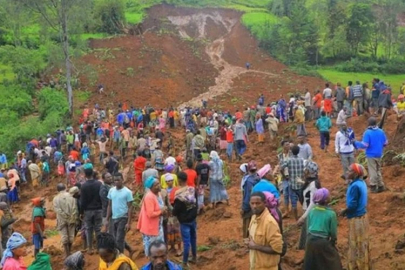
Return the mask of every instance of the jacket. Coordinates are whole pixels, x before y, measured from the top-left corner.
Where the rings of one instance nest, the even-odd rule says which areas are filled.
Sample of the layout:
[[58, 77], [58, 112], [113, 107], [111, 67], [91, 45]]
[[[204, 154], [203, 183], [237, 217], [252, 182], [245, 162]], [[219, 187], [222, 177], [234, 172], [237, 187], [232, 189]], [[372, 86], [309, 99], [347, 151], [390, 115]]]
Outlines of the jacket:
[[144, 196], [144, 197], [139, 216], [138, 220], [137, 229], [142, 233], [146, 235], [153, 236], [157, 236], [159, 233], [159, 227], [160, 217], [162, 212], [156, 195], [150, 191]]
[[348, 130], [345, 132], [341, 130], [336, 133], [335, 138], [335, 152], [338, 154], [351, 154], [353, 153], [355, 148], [353, 144], [355, 137], [354, 132], [349, 127]]
[[172, 214], [177, 217], [178, 221], [181, 223], [189, 223], [195, 221], [197, 217], [198, 211], [198, 207], [196, 202], [193, 206], [194, 207], [187, 207], [186, 202], [179, 200], [181, 199], [176, 198], [174, 201], [173, 210], [172, 209]]
[[[276, 252], [281, 254], [283, 246], [283, 242], [282, 237], [278, 224], [267, 209], [266, 207], [263, 212], [259, 216], [253, 215], [250, 223], [249, 230], [249, 235], [253, 240], [256, 244], [263, 246], [269, 246]], [[280, 259], [280, 255], [276, 254], [266, 254], [262, 252], [255, 250], [250, 250], [250, 270], [277, 270]]]
[[250, 212], [251, 210], [250, 203], [250, 199], [253, 187], [259, 182], [259, 180], [257, 174], [253, 174], [255, 175], [250, 175], [247, 177], [243, 186], [243, 193], [242, 210], [245, 212]]
[[349, 184], [349, 185], [346, 196], [346, 203], [347, 211], [346, 213], [348, 218], [360, 217], [366, 214], [367, 210], [367, 187], [366, 183], [362, 180], [361, 179], [357, 179], [353, 181]]
[[304, 124], [305, 120], [304, 114], [302, 110], [299, 107], [295, 112], [295, 122], [298, 124]]
[[381, 91], [378, 98], [378, 106], [380, 107], [389, 109], [390, 108], [394, 105], [393, 104], [391, 97], [391, 93], [390, 90], [386, 89], [382, 91]]
[[325, 116], [321, 116], [316, 122], [316, 126], [320, 132], [328, 132], [332, 126], [332, 123], [329, 117]]
[[84, 211], [89, 210], [102, 210], [102, 204], [101, 199], [99, 195], [100, 189], [102, 185], [101, 181], [95, 180], [87, 180], [81, 187], [81, 191], [80, 202], [82, 206], [82, 210]]

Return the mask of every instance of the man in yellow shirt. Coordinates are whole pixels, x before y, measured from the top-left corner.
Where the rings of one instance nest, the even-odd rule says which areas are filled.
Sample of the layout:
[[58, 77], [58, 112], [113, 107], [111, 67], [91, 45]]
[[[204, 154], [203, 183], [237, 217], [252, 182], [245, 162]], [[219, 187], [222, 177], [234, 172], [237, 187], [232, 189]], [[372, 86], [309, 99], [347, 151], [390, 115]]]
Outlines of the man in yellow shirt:
[[296, 124], [297, 137], [298, 136], [306, 136], [307, 134], [305, 126], [305, 118], [303, 110], [298, 106], [295, 106], [294, 109], [295, 113], [294, 114], [294, 121]]
[[396, 107], [397, 112], [398, 116], [398, 119], [402, 118], [405, 114], [405, 109], [404, 94], [403, 96], [402, 94], [398, 96], [398, 101]]
[[283, 241], [279, 226], [277, 222], [265, 206], [265, 195], [261, 192], [255, 192], [251, 195], [250, 204], [253, 214], [249, 228], [249, 240], [248, 247], [250, 251], [250, 270], [277, 270], [280, 259], [280, 255], [282, 252]]

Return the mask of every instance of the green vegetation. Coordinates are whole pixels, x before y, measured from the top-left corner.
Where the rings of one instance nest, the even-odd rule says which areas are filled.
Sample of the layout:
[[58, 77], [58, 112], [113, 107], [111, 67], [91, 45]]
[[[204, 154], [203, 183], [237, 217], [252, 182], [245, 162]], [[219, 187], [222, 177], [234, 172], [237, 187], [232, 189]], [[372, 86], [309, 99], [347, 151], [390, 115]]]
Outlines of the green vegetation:
[[269, 28], [277, 23], [278, 18], [274, 15], [269, 13], [263, 12], [252, 12], [248, 13], [245, 13], [242, 17], [242, 22], [258, 39], [262, 40], [266, 38], [267, 32]]
[[[278, 19], [269, 18], [263, 22], [262, 18], [266, 12], [258, 15], [256, 21], [243, 19], [244, 23], [261, 42], [261, 46], [270, 52], [275, 57], [288, 65], [300, 67], [337, 64], [336, 68], [340, 71], [355, 72], [364, 72], [394, 74], [404, 74], [403, 68], [405, 64], [405, 28], [400, 26], [398, 20], [400, 13], [405, 11], [405, 3], [400, 0], [361, 0], [357, 1], [341, 0], [273, 0], [267, 7], [267, 13], [276, 15]], [[248, 14], [244, 16], [254, 16]]]
[[371, 73], [359, 73], [345, 72], [341, 72], [331, 69], [318, 69], [319, 74], [321, 74], [324, 78], [333, 83], [341, 82], [344, 86], [349, 80], [354, 81], [358, 80], [362, 82], [368, 82], [371, 84], [372, 79], [376, 77], [381, 79], [387, 84], [391, 86], [394, 92], [399, 92], [400, 87], [405, 80], [404, 75], [390, 75]]

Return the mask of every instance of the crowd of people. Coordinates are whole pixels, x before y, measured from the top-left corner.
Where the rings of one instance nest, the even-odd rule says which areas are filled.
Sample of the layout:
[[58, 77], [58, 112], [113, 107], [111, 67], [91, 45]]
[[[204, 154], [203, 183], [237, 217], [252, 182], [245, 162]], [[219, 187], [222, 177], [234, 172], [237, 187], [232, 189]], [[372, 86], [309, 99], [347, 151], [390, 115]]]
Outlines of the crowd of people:
[[[128, 101], [118, 104], [117, 108], [104, 108], [96, 104], [91, 110], [87, 107], [83, 110], [78, 128], [70, 127], [28, 142], [25, 151], [18, 151], [10, 165], [4, 153], [0, 153], [0, 214], [2, 225], [3, 270], [24, 268], [7, 268], [8, 264], [21, 265], [24, 251], [19, 249], [27, 243], [24, 237], [13, 231], [12, 224], [16, 221], [9, 208], [19, 200], [19, 191], [30, 184], [35, 189], [39, 186], [49, 186], [54, 175], [58, 175], [57, 193], [52, 202], [66, 257], [65, 265], [69, 269], [84, 269], [84, 254], [80, 251], [72, 254], [72, 243], [80, 233], [86, 254], [94, 254], [94, 236], [97, 252], [101, 258], [99, 269], [138, 269], [132, 259], [135, 249], [126, 239], [126, 234], [133, 226], [133, 211], [139, 206], [139, 215], [136, 227], [142, 235], [144, 253], [151, 261], [141, 269], [186, 269], [198, 263], [197, 248], [197, 216], [221, 204], [230, 204], [226, 187], [229, 180], [228, 163], [240, 163], [242, 199], [241, 210], [243, 239], [250, 252], [250, 269], [281, 269], [280, 259], [287, 251], [287, 244], [283, 235], [283, 220], [292, 216], [301, 228], [298, 248], [305, 249], [304, 269], [343, 269], [336, 247], [337, 235], [337, 215], [329, 206], [330, 192], [322, 187], [319, 177], [320, 166], [315, 162], [311, 145], [307, 141], [307, 122], [314, 120], [319, 133], [321, 150], [329, 151], [332, 123], [331, 118], [336, 118], [335, 151], [342, 164], [342, 181], [347, 184], [346, 209], [339, 214], [349, 219], [349, 269], [370, 269], [367, 205], [368, 188], [364, 179], [369, 178], [370, 192], [379, 193], [385, 190], [381, 172], [381, 158], [388, 139], [381, 128], [387, 109], [394, 108], [400, 118], [404, 114], [403, 95], [398, 96], [398, 102], [392, 100], [390, 88], [378, 79], [374, 79], [372, 85], [349, 82], [345, 89], [338, 83], [333, 91], [327, 83], [323, 92], [317, 90], [312, 97], [310, 90], [291, 96], [288, 102], [281, 96], [279, 100], [266, 104], [264, 94], [260, 95], [256, 105], [232, 112], [209, 109], [207, 100], [198, 108], [182, 108], [155, 109], [150, 104], [141, 109], [128, 105]], [[34, 198], [31, 230], [36, 260], [47, 257], [41, 251], [45, 234], [45, 198]], [[258, 169], [256, 160], [243, 160], [247, 147], [258, 147], [267, 140], [278, 144], [280, 139], [282, 149], [277, 155], [279, 161], [273, 168], [269, 163]], [[346, 119], [369, 112], [368, 126], [361, 140], [357, 140]], [[297, 136], [279, 134], [279, 124], [292, 122]], [[355, 163], [355, 152], [365, 150], [368, 174], [363, 165]], [[172, 133], [175, 128], [186, 130], [184, 139], [175, 139]], [[124, 181], [123, 169], [129, 160], [133, 171], [133, 179], [129, 173]], [[169, 254], [183, 258], [180, 266], [167, 259]], [[255, 134], [257, 144], [249, 144], [249, 134]], [[135, 204], [134, 194], [143, 196], [140, 205]], [[376, 117], [381, 114], [382, 119], [379, 124]]]

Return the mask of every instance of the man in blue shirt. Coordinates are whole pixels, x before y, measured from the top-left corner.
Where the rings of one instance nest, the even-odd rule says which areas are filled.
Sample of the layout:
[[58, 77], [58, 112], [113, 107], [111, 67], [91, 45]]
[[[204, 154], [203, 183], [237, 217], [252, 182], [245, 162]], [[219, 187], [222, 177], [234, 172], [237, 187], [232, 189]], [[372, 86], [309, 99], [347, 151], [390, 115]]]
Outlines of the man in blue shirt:
[[361, 142], [356, 141], [355, 144], [356, 148], [365, 149], [365, 153], [367, 160], [368, 168], [370, 179], [370, 184], [371, 192], [376, 193], [381, 192], [385, 190], [385, 186], [382, 178], [381, 169], [381, 159], [383, 154], [384, 148], [388, 143], [388, 141], [385, 132], [377, 126], [376, 118], [370, 117], [368, 121], [369, 126], [363, 135], [363, 138]]
[[160, 269], [165, 270], [180, 270], [183, 268], [182, 267], [169, 260], [168, 259], [168, 253], [167, 248], [164, 242], [159, 240], [152, 242], [149, 247], [149, 252], [150, 256], [149, 258], [150, 262], [145, 265], [140, 269], [143, 270], [156, 270]]
[[[110, 227], [112, 231], [111, 233], [116, 240], [119, 249], [122, 254], [124, 252], [125, 244], [125, 238], [126, 232], [130, 230], [133, 197], [132, 192], [128, 188], [123, 185], [123, 177], [121, 173], [116, 173], [114, 176], [115, 187], [111, 188], [108, 193], [107, 197], [109, 200], [107, 211], [107, 223], [106, 228]], [[107, 225], [112, 222], [111, 226]]]

